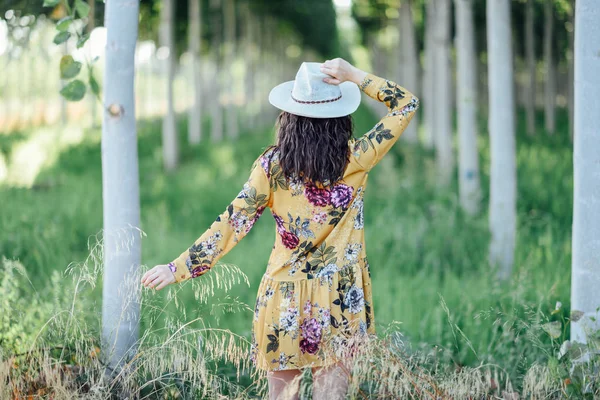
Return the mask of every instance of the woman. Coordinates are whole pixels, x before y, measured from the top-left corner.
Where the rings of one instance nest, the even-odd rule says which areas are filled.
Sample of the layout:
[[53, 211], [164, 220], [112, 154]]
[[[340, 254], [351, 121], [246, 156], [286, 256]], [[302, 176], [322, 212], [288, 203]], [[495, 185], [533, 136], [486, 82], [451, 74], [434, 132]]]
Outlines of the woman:
[[[362, 71], [341, 58], [322, 63], [302, 63], [295, 80], [278, 85], [270, 92], [269, 101], [282, 110], [277, 121], [277, 144], [266, 149], [255, 161], [249, 178], [240, 193], [202, 236], [176, 259], [167, 265], [157, 265], [143, 275], [142, 282], [146, 287], [160, 289], [207, 273], [214, 264], [248, 233], [265, 208], [269, 207], [275, 220], [277, 238], [258, 291], [253, 322], [251, 359], [256, 367], [267, 371], [270, 399], [277, 399], [285, 387], [297, 396], [299, 377], [303, 368], [311, 367], [314, 374], [314, 399], [344, 398], [348, 384], [348, 370], [357, 342], [375, 334], [370, 272], [365, 249], [363, 225], [363, 198], [369, 172], [389, 150], [407, 126], [419, 105], [418, 99], [405, 89], [392, 82]], [[353, 138], [351, 114], [360, 104], [360, 89], [372, 98], [386, 104], [389, 112], [371, 130], [358, 139]]]

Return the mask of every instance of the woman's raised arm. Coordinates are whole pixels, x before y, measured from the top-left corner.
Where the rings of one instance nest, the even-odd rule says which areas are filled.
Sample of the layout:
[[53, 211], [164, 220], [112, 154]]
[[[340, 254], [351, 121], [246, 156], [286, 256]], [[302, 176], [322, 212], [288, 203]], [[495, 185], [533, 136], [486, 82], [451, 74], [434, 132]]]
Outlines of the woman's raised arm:
[[352, 143], [354, 157], [359, 165], [366, 170], [369, 170], [378, 163], [389, 150], [406, 128], [419, 106], [419, 99], [409, 91], [394, 82], [365, 72], [353, 66], [345, 60], [339, 59], [329, 60], [323, 63], [321, 70], [332, 78], [324, 78], [325, 83], [338, 84], [345, 81], [351, 81], [357, 84], [362, 91], [375, 100], [385, 103], [388, 109], [387, 114], [370, 130]]

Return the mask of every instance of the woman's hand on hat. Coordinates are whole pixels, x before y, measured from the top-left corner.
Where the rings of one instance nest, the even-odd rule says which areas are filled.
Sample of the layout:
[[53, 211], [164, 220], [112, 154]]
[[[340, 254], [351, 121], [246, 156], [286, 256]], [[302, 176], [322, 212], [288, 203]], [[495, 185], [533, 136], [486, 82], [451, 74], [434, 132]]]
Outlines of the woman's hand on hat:
[[329, 84], [339, 85], [341, 82], [350, 81], [360, 85], [367, 73], [355, 67], [347, 61], [341, 58], [336, 58], [331, 60], [327, 60], [322, 64], [320, 68], [322, 72], [331, 76], [323, 79], [323, 81]]

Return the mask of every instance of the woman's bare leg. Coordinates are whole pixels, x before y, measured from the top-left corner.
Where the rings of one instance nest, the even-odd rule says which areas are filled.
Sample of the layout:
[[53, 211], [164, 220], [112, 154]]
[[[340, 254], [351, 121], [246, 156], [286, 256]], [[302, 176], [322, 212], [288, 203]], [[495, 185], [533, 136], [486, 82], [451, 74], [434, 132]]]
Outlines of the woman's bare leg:
[[312, 369], [313, 375], [313, 400], [332, 400], [345, 399], [350, 381], [350, 376], [348, 376], [348, 368], [341, 362], [327, 367], [316, 367]]
[[292, 370], [270, 371], [267, 374], [269, 389], [269, 400], [298, 400], [299, 396], [300, 382], [302, 378], [302, 371], [293, 368]]

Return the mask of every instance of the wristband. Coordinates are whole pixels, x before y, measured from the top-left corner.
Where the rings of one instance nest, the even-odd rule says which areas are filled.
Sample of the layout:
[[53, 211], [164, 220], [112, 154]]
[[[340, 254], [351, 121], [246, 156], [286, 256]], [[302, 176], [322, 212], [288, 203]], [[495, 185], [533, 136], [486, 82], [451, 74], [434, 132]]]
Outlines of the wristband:
[[176, 267], [174, 263], [173, 262], [169, 262], [168, 265], [170, 270], [174, 273], [176, 272]]

